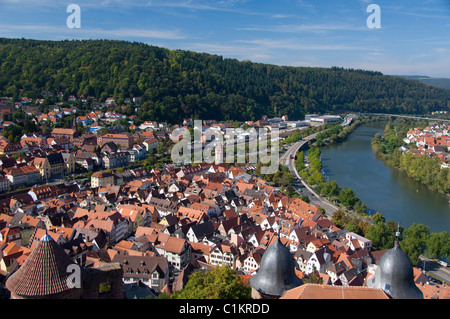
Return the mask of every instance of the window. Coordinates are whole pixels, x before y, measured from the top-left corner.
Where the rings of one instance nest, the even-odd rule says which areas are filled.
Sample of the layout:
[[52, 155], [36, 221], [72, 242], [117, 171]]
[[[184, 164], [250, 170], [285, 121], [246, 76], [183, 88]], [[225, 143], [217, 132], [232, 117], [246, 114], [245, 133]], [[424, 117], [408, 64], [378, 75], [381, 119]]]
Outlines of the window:
[[112, 291], [112, 283], [110, 282], [104, 282], [99, 284], [98, 289], [99, 294], [101, 294], [108, 293]]

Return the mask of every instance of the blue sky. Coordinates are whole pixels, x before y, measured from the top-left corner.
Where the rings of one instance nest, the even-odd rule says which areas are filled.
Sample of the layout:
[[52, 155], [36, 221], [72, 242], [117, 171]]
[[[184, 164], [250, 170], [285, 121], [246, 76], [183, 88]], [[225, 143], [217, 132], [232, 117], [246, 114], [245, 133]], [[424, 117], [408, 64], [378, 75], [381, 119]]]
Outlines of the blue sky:
[[[58, 40], [65, 39], [112, 39], [142, 42], [171, 49], [179, 49], [210, 53], [238, 59], [279, 65], [325, 67], [336, 66], [380, 71], [385, 74], [408, 75], [422, 75], [450, 78], [450, 0], [347, 0], [343, 1], [307, 0], [224, 0], [220, 1], [198, 0], [68, 0], [0, 0], [0, 37]], [[69, 29], [65, 22], [70, 14], [66, 12], [67, 6], [73, 3], [81, 7], [81, 29]], [[369, 29], [365, 22], [371, 13], [365, 12], [369, 4], [378, 4], [381, 12], [381, 29]]]

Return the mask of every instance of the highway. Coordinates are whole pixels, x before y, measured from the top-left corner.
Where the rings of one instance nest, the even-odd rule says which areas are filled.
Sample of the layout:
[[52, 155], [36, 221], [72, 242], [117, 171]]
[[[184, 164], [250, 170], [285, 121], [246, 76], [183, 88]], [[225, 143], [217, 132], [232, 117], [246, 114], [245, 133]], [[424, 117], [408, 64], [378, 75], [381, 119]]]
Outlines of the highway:
[[[308, 196], [310, 200], [310, 204], [321, 207], [325, 209], [325, 215], [331, 220], [333, 213], [339, 209], [338, 207], [327, 200], [321, 197], [302, 179], [297, 170], [295, 166], [295, 157], [300, 148], [306, 143], [312, 140], [314, 140], [319, 133], [315, 133], [293, 144], [280, 159], [280, 164], [287, 167], [293, 176], [300, 180], [302, 186], [300, 188], [297, 182], [293, 185], [296, 189], [299, 194]], [[350, 124], [353, 120], [353, 116], [346, 116], [342, 124], [340, 124], [344, 127]]]
[[425, 272], [433, 276], [443, 282], [450, 283], [450, 270], [445, 267], [440, 265], [436, 262], [423, 256], [420, 256], [420, 262], [418, 266], [422, 268]]
[[330, 219], [335, 211], [337, 211], [339, 208], [320, 196], [302, 179], [297, 170], [295, 166], [295, 157], [299, 149], [305, 144], [309, 141], [315, 139], [318, 133], [315, 133], [293, 144], [280, 159], [280, 164], [287, 167], [292, 175], [297, 178], [301, 181], [302, 187], [300, 187], [297, 185], [293, 185], [297, 190], [300, 194], [308, 196], [310, 199], [310, 204], [321, 207], [325, 209], [326, 217]]
[[415, 119], [424, 120], [440, 121], [445, 122], [450, 122], [450, 120], [435, 118], [425, 117], [413, 116], [403, 115], [393, 114], [375, 113], [362, 113], [365, 115], [385, 116], [390, 117], [398, 117]]

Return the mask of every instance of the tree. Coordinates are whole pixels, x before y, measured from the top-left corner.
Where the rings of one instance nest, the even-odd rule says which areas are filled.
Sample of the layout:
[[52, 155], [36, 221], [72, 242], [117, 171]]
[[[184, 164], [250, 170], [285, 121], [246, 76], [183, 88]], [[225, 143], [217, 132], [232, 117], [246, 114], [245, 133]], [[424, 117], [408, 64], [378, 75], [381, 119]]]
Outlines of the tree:
[[429, 237], [427, 241], [427, 246], [426, 255], [432, 258], [441, 259], [439, 258], [448, 257], [450, 250], [450, 234], [445, 231], [438, 233], [432, 233]]
[[[437, 109], [445, 109], [450, 96], [449, 90], [429, 86], [420, 82], [402, 78], [385, 76], [379, 72], [349, 69], [327, 68], [289, 67], [247, 62], [210, 55], [178, 50], [170, 50], [135, 42], [97, 40], [77, 41], [42, 41], [19, 39], [0, 39], [0, 96], [13, 96], [18, 99], [18, 88], [24, 88], [23, 95], [36, 99], [44, 91], [56, 93], [63, 90], [65, 102], [70, 94], [94, 95], [101, 103], [112, 95], [120, 106], [126, 97], [142, 96], [141, 110], [138, 116], [140, 121], [151, 120], [179, 123], [183, 118], [214, 118], [218, 120], [236, 120], [240, 121], [259, 118], [265, 113], [270, 117], [286, 114], [293, 119], [302, 119], [306, 113], [323, 113], [345, 108], [354, 111], [366, 112], [425, 113]], [[343, 128], [331, 122], [332, 130], [319, 138], [339, 139]], [[300, 138], [304, 131], [294, 133], [292, 140]]]
[[369, 226], [366, 233], [366, 238], [372, 241], [372, 246], [373, 244], [374, 249], [379, 250], [389, 249], [393, 247], [395, 238], [393, 234], [383, 221], [379, 221]]
[[336, 226], [337, 227], [343, 229], [347, 223], [351, 220], [349, 216], [340, 210], [337, 210], [337, 211], [333, 213], [331, 222], [332, 221]]
[[345, 229], [351, 232], [362, 235], [360, 230], [358, 226], [358, 222], [359, 221], [351, 219], [345, 226]]
[[340, 191], [338, 186], [337, 182], [333, 180], [334, 181], [325, 182], [320, 185], [319, 188], [320, 193], [325, 196], [338, 196]]
[[380, 222], [385, 223], [386, 221], [384, 217], [380, 212], [376, 212], [372, 217], [373, 224], [376, 224]]
[[316, 270], [312, 272], [311, 273], [304, 276], [303, 279], [304, 284], [310, 283], [311, 284], [323, 284], [323, 278], [320, 277], [320, 273]]
[[367, 207], [365, 203], [359, 200], [355, 203], [354, 208], [354, 210], [359, 214], [364, 215], [366, 213], [367, 209]]
[[410, 260], [413, 265], [417, 265], [419, 261], [419, 257], [423, 252], [426, 246], [428, 240], [429, 234], [429, 227], [422, 224], [418, 224], [414, 223], [411, 227], [404, 230], [404, 239], [400, 242], [400, 246], [402, 249], [408, 256]]
[[187, 284], [183, 289], [174, 293], [171, 297], [174, 299], [249, 299], [251, 296], [251, 288], [248, 284], [244, 282], [242, 278], [238, 276], [234, 270], [226, 266], [217, 266], [212, 269], [204, 272], [196, 272], [191, 275]]
[[357, 203], [358, 199], [355, 195], [353, 190], [349, 188], [345, 188], [341, 190], [338, 197], [339, 202], [340, 202], [344, 205], [349, 208], [353, 208], [353, 206]]

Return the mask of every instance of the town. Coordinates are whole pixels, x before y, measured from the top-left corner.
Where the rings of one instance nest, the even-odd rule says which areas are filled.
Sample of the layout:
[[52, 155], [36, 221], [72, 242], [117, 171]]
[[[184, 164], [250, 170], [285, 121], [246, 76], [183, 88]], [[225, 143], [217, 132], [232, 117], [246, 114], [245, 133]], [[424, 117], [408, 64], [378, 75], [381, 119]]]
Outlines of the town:
[[[1, 293], [19, 298], [36, 297], [38, 289], [32, 285], [21, 290], [14, 285], [13, 274], [26, 271], [28, 258], [48, 242], [54, 242], [79, 266], [89, 270], [104, 269], [104, 274], [83, 297], [104, 298], [123, 295], [125, 299], [155, 297], [162, 293], [169, 295], [184, 288], [191, 273], [220, 266], [228, 266], [247, 281], [258, 273], [265, 251], [279, 242], [289, 250], [295, 262], [295, 275], [301, 280], [316, 274], [319, 286], [346, 287], [349, 299], [353, 288], [368, 298], [389, 298], [381, 289], [370, 290], [366, 285], [375, 275], [378, 263], [387, 250], [373, 251], [370, 240], [334, 225], [319, 208], [300, 199], [290, 197], [256, 175], [253, 165], [231, 165], [222, 163], [179, 165], [166, 162], [148, 169], [140, 164], [158, 155], [167, 158], [171, 129], [193, 126], [193, 119], [188, 119], [176, 125], [146, 121], [137, 125], [133, 122], [135, 115], [125, 116], [118, 109], [139, 108], [139, 98], [124, 100], [125, 106], [118, 105], [112, 97], [101, 103], [91, 97], [77, 97], [70, 95], [67, 102], [73, 102], [70, 107], [55, 106], [47, 113], [39, 113], [39, 106], [45, 99], [32, 100], [24, 97], [14, 104], [6, 97], [0, 103], [3, 131], [15, 125], [12, 115], [18, 110], [32, 116], [38, 128], [45, 123], [53, 128], [45, 134], [37, 131], [22, 135], [17, 141], [11, 141], [4, 135], [0, 141], [0, 166], [2, 173], [0, 184], [0, 273], [4, 281], [11, 279]], [[290, 121], [287, 117], [245, 122], [248, 127], [276, 127], [286, 131], [341, 120], [339, 116], [324, 116], [312, 115], [304, 121]], [[414, 268], [414, 282], [425, 298], [449, 298], [447, 286], [430, 285], [421, 270]], [[91, 112], [84, 115], [77, 115], [76, 101], [85, 102], [92, 98]], [[234, 124], [203, 121], [204, 126], [224, 129]], [[69, 115], [75, 119], [69, 127], [55, 127]], [[288, 291], [287, 297], [299, 298], [300, 291]], [[119, 285], [111, 285], [114, 277]], [[408, 138], [413, 143], [413, 131]]]
[[416, 128], [409, 130], [406, 137], [403, 140], [406, 146], [413, 145], [417, 148], [409, 149], [406, 147], [402, 147], [403, 153], [411, 152], [416, 155], [420, 156], [425, 155], [438, 158], [441, 163], [441, 167], [450, 168], [450, 155], [447, 150], [450, 146], [450, 140], [449, 125], [439, 124], [430, 126], [423, 128], [425, 129]]

